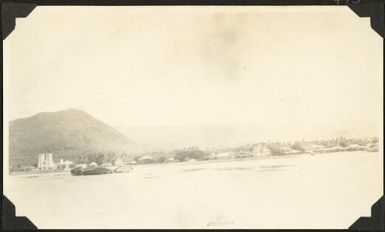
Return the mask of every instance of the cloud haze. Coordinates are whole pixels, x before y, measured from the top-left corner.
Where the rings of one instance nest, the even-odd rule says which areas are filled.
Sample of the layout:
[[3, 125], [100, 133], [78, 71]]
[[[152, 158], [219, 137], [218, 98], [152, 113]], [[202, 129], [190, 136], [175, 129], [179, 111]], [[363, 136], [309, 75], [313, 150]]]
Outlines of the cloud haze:
[[114, 126], [123, 127], [151, 125], [156, 126], [188, 126], [201, 125], [246, 124], [272, 131], [284, 137], [300, 137], [307, 134], [317, 134], [320, 128], [330, 128], [329, 133], [363, 136], [375, 136], [378, 132], [382, 116], [382, 40], [369, 26], [369, 19], [360, 18], [346, 7], [226, 7], [220, 8], [194, 7], [190, 10], [186, 7], [102, 7], [43, 7], [39, 6], [25, 19], [17, 19], [16, 30], [5, 40], [5, 55], [6, 98], [10, 119], [29, 116], [42, 111], [53, 111], [68, 108], [79, 108]]

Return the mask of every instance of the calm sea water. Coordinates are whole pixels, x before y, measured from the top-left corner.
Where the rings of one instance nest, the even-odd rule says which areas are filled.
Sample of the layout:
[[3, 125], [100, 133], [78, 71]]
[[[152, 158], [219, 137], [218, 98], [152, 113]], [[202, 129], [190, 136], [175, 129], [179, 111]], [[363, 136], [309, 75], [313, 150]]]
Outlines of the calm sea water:
[[218, 228], [348, 228], [359, 216], [370, 216], [370, 206], [383, 194], [382, 157], [379, 153], [355, 152], [320, 154], [315, 156], [303, 155], [283, 158], [222, 162], [199, 162], [145, 165], [134, 166], [134, 170], [128, 173], [92, 176], [72, 176], [68, 173], [60, 173], [40, 175], [16, 176], [9, 177], [6, 182], [4, 192], [15, 204], [18, 215], [26, 216], [40, 228]]

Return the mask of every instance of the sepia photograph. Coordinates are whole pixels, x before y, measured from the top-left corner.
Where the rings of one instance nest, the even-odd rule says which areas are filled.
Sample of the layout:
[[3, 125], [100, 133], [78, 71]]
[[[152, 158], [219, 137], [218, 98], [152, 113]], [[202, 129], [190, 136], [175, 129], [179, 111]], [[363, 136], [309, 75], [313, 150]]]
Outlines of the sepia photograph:
[[37, 6], [27, 15], [15, 19], [15, 27], [3, 40], [3, 194], [14, 204], [16, 217], [27, 217], [38, 229], [348, 229], [359, 217], [371, 217], [371, 206], [383, 196], [383, 37], [371, 27], [370, 17], [360, 17], [346, 5], [329, 6]]

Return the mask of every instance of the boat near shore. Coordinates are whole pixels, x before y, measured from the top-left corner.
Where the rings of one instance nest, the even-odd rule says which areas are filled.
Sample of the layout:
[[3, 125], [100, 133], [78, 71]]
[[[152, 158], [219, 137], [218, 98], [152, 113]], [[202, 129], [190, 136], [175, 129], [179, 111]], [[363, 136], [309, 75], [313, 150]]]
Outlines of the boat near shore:
[[92, 165], [87, 166], [83, 165], [79, 165], [71, 169], [71, 173], [73, 176], [90, 175], [95, 175], [108, 174], [117, 173], [130, 172], [132, 169], [132, 167], [126, 167], [118, 166], [120, 167], [114, 166], [107, 167]]

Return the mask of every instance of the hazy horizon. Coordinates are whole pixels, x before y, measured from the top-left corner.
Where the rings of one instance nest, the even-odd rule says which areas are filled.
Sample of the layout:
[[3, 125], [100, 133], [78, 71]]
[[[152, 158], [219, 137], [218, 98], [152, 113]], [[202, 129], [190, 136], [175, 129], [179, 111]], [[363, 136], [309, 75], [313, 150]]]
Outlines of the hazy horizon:
[[[367, 125], [363, 125], [352, 123], [355, 127], [350, 130], [346, 130], [336, 127], [332, 124], [326, 124], [322, 126], [318, 126], [317, 130], [311, 132], [292, 124], [291, 130], [296, 131], [295, 136], [281, 133], [281, 126], [287, 129], [289, 125], [280, 125], [276, 122], [274, 126], [268, 125], [243, 122], [244, 123], [203, 124], [189, 125], [144, 125], [112, 126], [116, 129], [138, 144], [145, 144], [157, 149], [174, 149], [191, 146], [197, 146], [201, 148], [223, 147], [227, 147], [264, 142], [280, 141], [281, 142], [292, 142], [302, 140], [307, 140], [330, 139], [339, 137], [352, 138], [366, 138], [379, 137], [379, 133], [375, 133], [363, 135], [362, 132], [370, 128], [375, 132], [377, 124]], [[61, 112], [69, 110], [80, 110], [86, 113], [84, 110], [71, 108], [55, 111], [50, 111], [40, 112], [20, 119], [28, 118], [39, 114]]]

